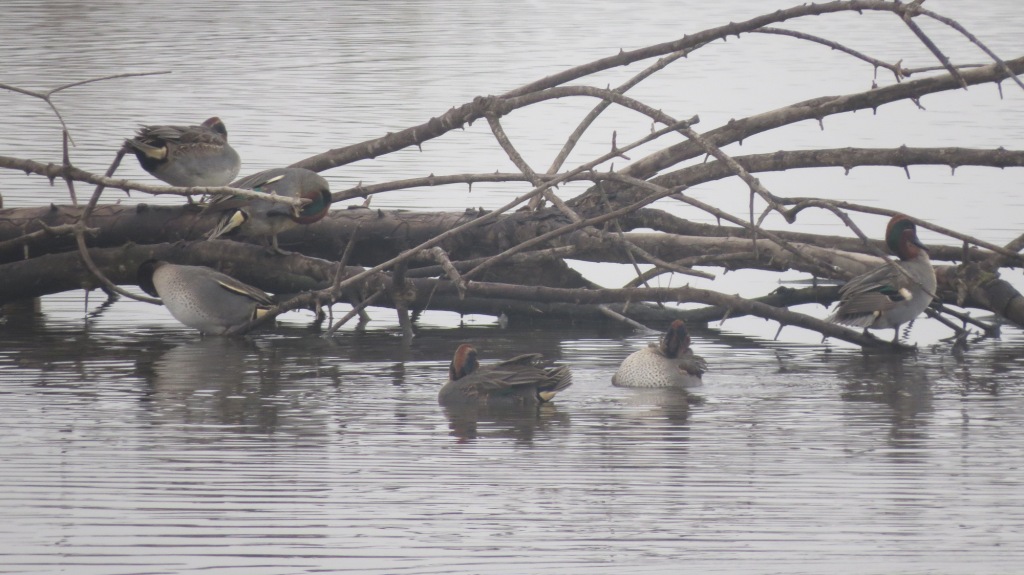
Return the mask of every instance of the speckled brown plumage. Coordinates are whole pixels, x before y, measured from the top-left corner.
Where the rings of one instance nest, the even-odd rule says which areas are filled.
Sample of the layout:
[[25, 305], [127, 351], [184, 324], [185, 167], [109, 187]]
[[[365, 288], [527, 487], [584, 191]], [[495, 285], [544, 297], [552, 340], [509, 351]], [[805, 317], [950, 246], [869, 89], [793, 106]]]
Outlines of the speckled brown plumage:
[[198, 126], [157, 125], [141, 127], [133, 138], [125, 140], [125, 149], [135, 154], [142, 167], [153, 176], [173, 186], [190, 187], [224, 186], [235, 178], [240, 168], [240, 157], [227, 141], [227, 131], [223, 122], [217, 117], [211, 117]]
[[675, 320], [657, 344], [653, 344], [630, 355], [624, 360], [611, 380], [615, 386], [647, 388], [679, 386], [693, 386], [702, 384], [702, 375], [706, 370], [706, 361], [689, 349], [690, 339], [682, 320]]

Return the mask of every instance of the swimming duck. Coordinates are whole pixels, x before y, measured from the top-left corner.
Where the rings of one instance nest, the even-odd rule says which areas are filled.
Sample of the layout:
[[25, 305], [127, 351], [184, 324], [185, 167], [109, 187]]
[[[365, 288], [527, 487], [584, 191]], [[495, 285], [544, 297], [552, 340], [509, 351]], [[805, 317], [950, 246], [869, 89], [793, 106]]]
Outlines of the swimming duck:
[[568, 366], [544, 366], [541, 354], [525, 354], [482, 368], [478, 362], [478, 352], [472, 345], [462, 344], [457, 349], [449, 367], [449, 379], [439, 391], [438, 403], [443, 406], [477, 406], [500, 407], [534, 406], [548, 402], [559, 392], [572, 385], [571, 373]]
[[207, 210], [222, 211], [223, 215], [217, 225], [208, 235], [209, 240], [235, 233], [247, 237], [269, 238], [272, 250], [278, 253], [286, 253], [278, 247], [277, 234], [298, 225], [307, 225], [322, 219], [329, 209], [331, 198], [328, 181], [315, 172], [301, 168], [274, 168], [240, 179], [230, 185], [234, 187], [294, 198], [302, 198], [312, 200], [300, 208], [263, 200], [225, 196], [218, 196], [208, 205]]
[[137, 283], [146, 293], [162, 299], [165, 306], [179, 322], [207, 334], [221, 335], [230, 329], [262, 315], [274, 302], [271, 295], [209, 267], [173, 264], [163, 261], [149, 260], [140, 266], [137, 275]]
[[218, 117], [211, 117], [198, 126], [184, 126], [158, 125], [141, 127], [133, 138], [125, 140], [125, 149], [134, 153], [145, 171], [172, 186], [190, 187], [223, 186], [235, 178], [240, 168], [240, 157], [228, 143], [226, 126]]
[[613, 385], [624, 387], [642, 387], [647, 388], [681, 386], [694, 386], [702, 384], [702, 375], [707, 369], [706, 362], [702, 357], [695, 355], [689, 346], [691, 339], [682, 320], [674, 320], [657, 344], [651, 343], [648, 347], [632, 353], [622, 363], [612, 379]]
[[924, 311], [932, 301], [936, 288], [936, 276], [926, 248], [917, 237], [915, 224], [906, 215], [895, 215], [888, 223], [885, 237], [888, 248], [899, 257], [899, 261], [887, 263], [852, 279], [840, 288], [840, 301], [827, 321], [868, 329], [895, 329], [893, 344], [899, 340], [899, 326], [914, 319]]

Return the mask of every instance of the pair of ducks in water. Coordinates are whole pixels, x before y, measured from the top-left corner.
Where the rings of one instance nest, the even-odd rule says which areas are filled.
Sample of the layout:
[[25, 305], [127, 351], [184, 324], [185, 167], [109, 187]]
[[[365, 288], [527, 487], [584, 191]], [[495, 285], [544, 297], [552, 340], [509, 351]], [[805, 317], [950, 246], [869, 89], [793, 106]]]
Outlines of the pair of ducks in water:
[[[937, 280], [926, 249], [917, 236], [915, 222], [899, 214], [887, 223], [886, 244], [900, 261], [889, 262], [850, 280], [840, 290], [840, 301], [828, 321], [868, 329], [895, 329], [897, 342], [900, 326], [919, 316], [933, 300]], [[176, 319], [205, 333], [221, 334], [252, 319], [275, 302], [269, 294], [210, 268], [149, 261], [139, 267], [138, 284], [149, 294], [160, 297]], [[199, 126], [150, 126], [141, 128], [135, 137], [124, 142], [148, 172], [173, 186], [224, 186], [239, 173], [239, 155], [227, 144], [227, 131], [222, 121], [214, 116]], [[526, 354], [486, 367], [479, 366], [477, 349], [465, 343], [457, 349], [449, 369], [449, 379], [438, 395], [442, 405], [535, 405], [547, 402], [572, 383], [569, 367], [544, 365], [540, 354]], [[270, 238], [273, 249], [279, 251], [276, 234], [292, 226], [315, 222], [325, 215], [331, 200], [327, 181], [314, 172], [298, 168], [276, 168], [232, 182], [231, 186], [311, 201], [298, 210], [275, 202], [218, 196], [208, 207], [225, 213], [208, 237], [214, 238], [234, 232], [244, 236]], [[613, 384], [625, 387], [685, 387], [699, 384], [707, 364], [689, 348], [690, 338], [682, 321], [676, 320], [657, 343], [627, 356], [613, 378]]]
[[[325, 216], [331, 203], [329, 184], [322, 176], [310, 170], [299, 168], [275, 168], [254, 174], [230, 183], [231, 187], [309, 201], [300, 208], [272, 201], [217, 195], [204, 210], [222, 214], [219, 221], [207, 237], [213, 239], [229, 235], [237, 235], [265, 240], [274, 252], [282, 253], [278, 245], [277, 234], [296, 226], [314, 223]], [[198, 126], [155, 125], [141, 127], [133, 138], [125, 140], [124, 149], [134, 153], [143, 168], [153, 176], [173, 186], [186, 187], [216, 187], [228, 185], [240, 171], [240, 156], [228, 143], [226, 126], [218, 117], [211, 117]]]
[[[915, 224], [904, 215], [892, 217], [887, 227], [886, 243], [900, 261], [885, 264], [852, 279], [840, 288], [840, 301], [828, 321], [868, 329], [895, 329], [894, 343], [898, 340], [900, 326], [916, 318], [931, 304], [936, 288], [936, 277], [925, 247], [917, 237]], [[439, 402], [445, 406], [472, 405], [505, 406], [536, 405], [550, 401], [557, 393], [572, 385], [568, 366], [549, 367], [541, 366], [539, 354], [524, 355], [484, 368], [479, 367], [476, 349], [466, 343], [457, 350], [449, 368], [449, 379], [439, 392]], [[675, 320], [657, 343], [633, 353], [622, 362], [612, 379], [613, 385], [640, 388], [692, 387], [700, 384], [708, 364], [690, 349], [691, 340], [683, 321]]]
[[[479, 366], [477, 350], [472, 345], [462, 344], [457, 349], [449, 367], [449, 378], [438, 393], [438, 403], [445, 407], [479, 406], [499, 408], [536, 406], [551, 401], [555, 395], [572, 385], [570, 367], [545, 365], [540, 354], [526, 354], [486, 367]], [[702, 375], [706, 369], [706, 362], [689, 348], [690, 340], [683, 321], [675, 319], [657, 344], [653, 344], [630, 355], [623, 361], [612, 379], [614, 385], [622, 387], [689, 387], [700, 385]]]

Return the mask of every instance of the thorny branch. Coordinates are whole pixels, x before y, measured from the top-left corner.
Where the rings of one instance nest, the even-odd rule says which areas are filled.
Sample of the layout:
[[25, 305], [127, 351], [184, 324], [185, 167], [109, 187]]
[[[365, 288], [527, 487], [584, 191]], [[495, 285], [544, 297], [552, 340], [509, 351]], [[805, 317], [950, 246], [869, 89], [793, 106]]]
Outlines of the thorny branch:
[[[929, 163], [1015, 167], [1024, 166], [1024, 152], [1011, 150], [916, 149], [779, 151], [771, 154], [731, 157], [722, 147], [777, 127], [904, 100], [916, 101], [924, 95], [1009, 78], [1024, 88], [1016, 74], [1024, 69], [1024, 57], [1005, 61], [956, 21], [922, 8], [919, 2], [903, 3], [878, 0], [851, 0], [801, 5], [703, 31], [672, 41], [620, 53], [543, 78], [501, 95], [481, 97], [406, 130], [308, 158], [294, 165], [320, 171], [420, 144], [485, 117], [495, 139], [520, 172], [429, 176], [411, 180], [364, 184], [333, 194], [336, 201], [408, 188], [483, 182], [527, 182], [531, 189], [496, 210], [467, 216], [457, 224], [411, 242], [396, 231], [391, 239], [398, 254], [381, 257], [366, 268], [347, 265], [360, 252], [361, 222], [329, 262], [296, 254], [264, 265], [277, 269], [293, 266], [326, 279], [275, 306], [265, 317], [235, 328], [242, 333], [287, 311], [350, 301], [354, 310], [330, 327], [328, 335], [369, 305], [382, 301], [398, 310], [405, 335], [411, 335], [410, 315], [443, 301], [445, 306], [460, 310], [493, 303], [489, 309], [535, 307], [561, 311], [571, 304], [636, 326], [633, 316], [667, 302], [705, 303], [704, 310], [658, 309], [658, 318], [686, 317], [694, 321], [711, 321], [732, 315], [751, 314], [872, 348], [880, 344], [874, 338], [786, 308], [806, 301], [828, 302], [835, 298], [835, 287], [780, 293], [749, 299], [708, 289], [635, 287], [666, 271], [714, 279], [715, 275], [689, 267], [781, 266], [810, 272], [816, 277], [845, 280], [861, 270], [841, 264], [842, 257], [826, 257], [819, 237], [763, 227], [769, 212], [777, 212], [790, 224], [806, 209], [827, 210], [859, 238], [843, 245], [843, 249], [888, 258], [857, 226], [849, 212], [893, 216], [889, 208], [816, 198], [784, 198], [770, 192], [753, 173], [803, 167], [906, 166]], [[783, 35], [832, 48], [894, 74], [896, 84], [855, 94], [817, 98], [737, 120], [702, 133], [693, 128], [698, 120], [679, 121], [667, 112], [624, 93], [696, 51], [747, 33]], [[86, 244], [86, 233], [102, 236], [104, 228], [87, 226], [105, 187], [156, 194], [228, 194], [269, 199], [265, 194], [230, 188], [175, 188], [141, 183], [92, 174], [73, 167], [67, 145], [73, 142], [52, 95], [84, 83], [139, 74], [128, 74], [70, 83], [44, 93], [1, 84], [0, 88], [45, 100], [65, 129], [64, 161], [60, 167], [0, 155], [0, 167], [65, 180], [75, 205], [74, 181], [98, 186], [77, 223], [48, 226], [0, 241], [0, 251], [26, 248], [22, 271], [32, 263], [27, 246], [59, 234], [72, 234], [83, 263], [106, 289], [148, 301], [122, 289], [106, 276], [116, 269], [105, 259], [97, 264], [92, 255], [114, 256]], [[906, 81], [934, 69], [904, 67], [902, 59], [891, 63], [822, 37], [770, 26], [791, 20], [843, 12], [881, 12], [900, 19], [938, 61], [944, 73]], [[567, 138], [545, 173], [530, 166], [502, 128], [502, 119], [521, 109], [557, 99], [584, 97], [599, 101]], [[604, 261], [624, 255], [638, 274], [625, 289], [541, 286], [525, 280], [520, 284], [483, 281], [483, 272], [506, 266], [540, 266], [582, 256], [590, 245], [612, 246]], [[962, 243], [964, 261], [980, 267], [971, 283], [956, 269], [943, 271], [955, 281], [956, 302], [994, 300], [984, 290], [997, 283], [999, 267], [1023, 265], [1024, 235], [1004, 247], [915, 217], [916, 224]], [[635, 112], [665, 127], [621, 148], [613, 137], [610, 151], [565, 171], [565, 161], [598, 117], [612, 105]], [[701, 183], [737, 176], [750, 190], [749, 212], [744, 218], [684, 193]], [[640, 236], [625, 233], [626, 225], [655, 229], [667, 245], [682, 245], [715, 235], [746, 238], [739, 247], [673, 259], [662, 255]], [[955, 64], [916, 22], [929, 18], [960, 33], [989, 56], [994, 65]], [[655, 58], [659, 59], [614, 89], [567, 84], [589, 78], [595, 73]], [[654, 207], [663, 198], [683, 202], [731, 225], [703, 228]], [[632, 162], [620, 172], [600, 167], [673, 131], [687, 139]], [[252, 252], [223, 250], [225, 242], [199, 242], [185, 246], [175, 257], [188, 258], [207, 250], [237, 267], [254, 259]], [[524, 203], [532, 212], [515, 220], [523, 225], [544, 221], [510, 245], [498, 231]], [[558, 195], [560, 184], [588, 181], [593, 187], [570, 201]], [[962, 313], [939, 304], [935, 310], [967, 325], [973, 321]], [[715, 160], [665, 173], [666, 169], [703, 155]], [[1001, 304], [999, 312], [1020, 323], [1013, 306]], [[301, 206], [298, 200], [275, 196], [271, 200]], [[170, 248], [153, 246], [147, 253], [174, 253]], [[460, 244], [468, 236], [476, 238], [472, 250]], [[130, 258], [145, 257], [126, 244]], [[756, 199], [766, 204], [755, 218]], [[643, 263], [655, 266], [646, 272], [638, 267]], [[684, 228], [703, 235], [686, 235]]]

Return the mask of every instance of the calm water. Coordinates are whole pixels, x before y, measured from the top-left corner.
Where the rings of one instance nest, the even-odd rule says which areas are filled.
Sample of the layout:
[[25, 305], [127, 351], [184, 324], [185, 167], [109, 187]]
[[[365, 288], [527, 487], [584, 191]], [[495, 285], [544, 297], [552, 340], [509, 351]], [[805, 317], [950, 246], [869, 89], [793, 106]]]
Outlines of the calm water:
[[[776, 324], [742, 318], [694, 335], [696, 349], [712, 364], [694, 406], [678, 395], [614, 389], [609, 381], [619, 361], [657, 335], [559, 324], [499, 328], [493, 318], [427, 313], [411, 346], [396, 337], [392, 314], [378, 310], [366, 333], [348, 328], [329, 340], [306, 328], [311, 315], [291, 314], [275, 329], [237, 340], [201, 339], [154, 306], [121, 301], [106, 310], [74, 292], [42, 299], [42, 315], [11, 316], [0, 335], [0, 573], [607, 573], [636, 572], [771, 573], [1008, 573], [1024, 566], [1024, 334], [1015, 327], [953, 355], [941, 327], [922, 319], [910, 334], [921, 346], [916, 357], [874, 358], [791, 327], [774, 343]], [[566, 67], [788, 5], [739, 0], [696, 9], [659, 2], [594, 2], [584, 11], [556, 2], [478, 2], [459, 7], [431, 2], [236, 4], [8, 3], [0, 27], [0, 82], [38, 89], [125, 71], [172, 71], [170, 75], [92, 83], [57, 97], [76, 139], [75, 163], [100, 172], [136, 124], [224, 118], [247, 173], [414, 125], [481, 94], [500, 93]], [[701, 51], [633, 94], [678, 117], [700, 114], [703, 128], [808, 98], [869, 88], [872, 71], [834, 53], [785, 39], [753, 37]], [[913, 168], [911, 180], [892, 168], [764, 175], [765, 184], [782, 195], [823, 195], [905, 210], [998, 243], [1020, 234], [1020, 172]], [[793, 127], [745, 142], [736, 154], [807, 147], [920, 145], [1016, 146], [1024, 123], [1023, 95], [1006, 84], [1002, 101], [992, 86], [923, 99], [924, 112], [908, 104]], [[485, 360], [536, 350], [573, 367], [576, 385], [539, 413], [473, 416], [439, 409], [435, 397], [454, 347], [462, 341], [477, 341]], [[511, 169], [481, 123], [416, 150], [327, 172], [333, 189], [422, 175]], [[880, 16], [815, 18], [798, 26], [877, 56], [917, 66], [932, 64], [902, 25]], [[58, 161], [59, 133], [42, 102], [0, 91], [6, 111], [0, 154]], [[590, 103], [568, 102], [502, 120], [530, 162], [543, 169]], [[1012, 0], [973, 5], [930, 0], [927, 7], [959, 19], [1005, 57], [1017, 57], [1024, 16]], [[420, 210], [499, 206], [521, 190], [507, 185], [381, 194], [374, 206]], [[2, 172], [0, 186], [6, 208], [67, 201], [67, 192], [40, 179]], [[573, 159], [606, 151], [612, 129], [624, 143], [649, 128], [628, 114], [610, 114]], [[748, 295], [772, 289], [778, 277], [731, 272], [706, 285]], [[733, 182], [694, 190], [696, 196], [742, 213], [748, 194]], [[580, 263], [578, 268], [605, 285], [622, 285], [630, 270]], [[948, 52], [968, 62], [984, 59], [966, 43], [929, 25]], [[841, 234], [840, 223], [809, 213], [795, 229]], [[641, 69], [637, 65], [600, 77], [614, 86]], [[127, 161], [120, 174], [145, 181], [141, 168]], [[665, 204], [677, 214], [706, 222], [710, 217]], [[878, 234], [885, 222], [860, 218], [868, 232]], [[1006, 277], [1023, 289], [1020, 273]], [[108, 201], [155, 201], [111, 196]]]

